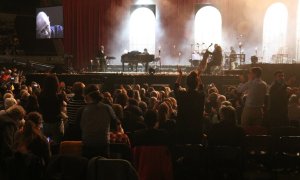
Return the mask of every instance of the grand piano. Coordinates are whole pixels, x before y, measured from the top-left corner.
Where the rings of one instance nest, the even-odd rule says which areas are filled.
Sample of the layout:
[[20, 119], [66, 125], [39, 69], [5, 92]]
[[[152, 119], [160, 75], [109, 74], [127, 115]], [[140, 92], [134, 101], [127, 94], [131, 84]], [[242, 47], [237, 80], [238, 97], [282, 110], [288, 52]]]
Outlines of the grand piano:
[[146, 64], [145, 65], [145, 72], [148, 72], [148, 66], [149, 62], [153, 62], [155, 58], [155, 56], [151, 54], [144, 54], [138, 51], [131, 51], [131, 52], [124, 54], [121, 56], [122, 68], [124, 72], [124, 67], [125, 63], [129, 63], [128, 64], [132, 71], [134, 66], [136, 71], [137, 72], [138, 63]]

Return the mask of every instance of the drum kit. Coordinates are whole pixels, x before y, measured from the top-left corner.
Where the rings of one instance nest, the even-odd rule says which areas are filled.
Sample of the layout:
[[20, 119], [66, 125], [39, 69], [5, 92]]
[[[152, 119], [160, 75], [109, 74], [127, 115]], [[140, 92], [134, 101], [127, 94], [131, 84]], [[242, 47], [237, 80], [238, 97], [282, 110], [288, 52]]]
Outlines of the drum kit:
[[[199, 65], [202, 58], [204, 54], [211, 45], [208, 47], [204, 48], [202, 47], [206, 44], [204, 43], [197, 43], [195, 44], [191, 44], [191, 58], [189, 59], [189, 63], [190, 62], [192, 67], [197, 67]], [[201, 51], [200, 49], [201, 46]]]

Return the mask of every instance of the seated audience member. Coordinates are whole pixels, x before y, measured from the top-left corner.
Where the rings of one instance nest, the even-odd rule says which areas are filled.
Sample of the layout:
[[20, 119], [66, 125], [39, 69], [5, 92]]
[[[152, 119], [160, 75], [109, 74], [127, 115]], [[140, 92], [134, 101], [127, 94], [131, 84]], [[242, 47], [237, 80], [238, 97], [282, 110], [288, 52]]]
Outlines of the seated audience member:
[[5, 114], [5, 111], [10, 107], [17, 104], [17, 101], [13, 98], [6, 98], [4, 101], [4, 107], [5, 109], [0, 111], [0, 115], [3, 114]]
[[138, 106], [138, 102], [134, 99], [129, 99], [128, 101], [128, 105], [125, 107], [124, 112], [124, 118], [122, 126], [124, 127], [125, 132], [133, 132], [140, 129], [144, 129], [145, 128], [145, 124], [143, 118], [143, 114], [141, 110]]
[[128, 100], [128, 97], [126, 93], [121, 91], [121, 92], [116, 94], [115, 98], [115, 102], [116, 104], [120, 104], [123, 108], [124, 109], [127, 104]]
[[79, 110], [78, 117], [81, 117], [80, 125], [82, 134], [82, 142], [83, 146], [82, 151], [82, 155], [88, 158], [91, 158], [95, 156], [100, 156], [109, 157], [109, 132], [117, 129], [117, 124], [118, 120], [113, 110], [110, 106], [105, 104], [101, 102], [102, 96], [97, 86], [95, 85], [88, 85], [84, 90], [85, 97], [87, 104], [86, 106]]
[[14, 138], [16, 133], [19, 129], [19, 124], [25, 115], [25, 111], [22, 107], [18, 105], [14, 105], [6, 110], [5, 114], [0, 115], [0, 134], [1, 132], [0, 141], [0, 159], [5, 158], [12, 155], [13, 151]]
[[293, 95], [289, 98], [288, 113], [288, 117], [291, 125], [293, 125], [299, 127], [300, 123], [300, 109], [299, 100], [298, 96], [294, 95]]
[[157, 127], [160, 129], [168, 130], [169, 131], [174, 129], [176, 124], [174, 120], [170, 119], [170, 109], [167, 104], [168, 103], [165, 102], [161, 103], [158, 107], [158, 123]]
[[110, 93], [108, 92], [104, 92], [103, 94], [103, 98], [102, 102], [111, 106], [112, 106], [113, 102], [113, 99]]
[[64, 138], [66, 140], [80, 140], [81, 138], [80, 124], [79, 117], [77, 120], [76, 116], [80, 108], [85, 106], [86, 104], [83, 94], [83, 93], [85, 86], [82, 82], [75, 82], [73, 85], [72, 90], [74, 94], [74, 95], [69, 101], [67, 105], [67, 112], [68, 120], [66, 124]]
[[142, 111], [143, 115], [147, 112], [148, 108], [148, 106], [146, 102], [142, 101], [140, 101], [138, 105], [139, 107]]
[[47, 165], [49, 161], [50, 157], [50, 148], [49, 143], [46, 138], [46, 137], [42, 135], [40, 130], [39, 127], [32, 121], [40, 121], [36, 119], [40, 117], [32, 117], [35, 116], [39, 116], [41, 115], [33, 114], [29, 114], [28, 118], [22, 131], [18, 132], [15, 138], [15, 150], [20, 153], [25, 154], [31, 153], [37, 156], [42, 160], [43, 164], [43, 165]]
[[220, 109], [220, 123], [216, 124], [212, 127], [208, 133], [208, 145], [211, 146], [242, 146], [244, 139], [245, 134], [242, 128], [237, 126], [236, 123], [236, 118], [235, 109], [231, 106], [222, 106]]
[[154, 126], [156, 126], [158, 122], [158, 115], [156, 111], [152, 110], [148, 110], [145, 115], [145, 122], [148, 128], [134, 132], [132, 136], [132, 142], [133, 146], [142, 145], [166, 145], [170, 143], [169, 140], [168, 133], [164, 130], [158, 129]]

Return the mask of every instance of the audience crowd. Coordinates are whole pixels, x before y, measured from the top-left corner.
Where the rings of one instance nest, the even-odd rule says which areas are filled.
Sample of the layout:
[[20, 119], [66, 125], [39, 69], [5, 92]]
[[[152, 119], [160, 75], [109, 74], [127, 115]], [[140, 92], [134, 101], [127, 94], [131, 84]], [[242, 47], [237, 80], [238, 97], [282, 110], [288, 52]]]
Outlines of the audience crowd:
[[[16, 69], [2, 69], [0, 80], [1, 85], [0, 94], [0, 170], [3, 177], [11, 171], [7, 169], [13, 160], [28, 158], [46, 168], [51, 156], [58, 153], [59, 146], [62, 141], [82, 141], [82, 156], [89, 158], [100, 156], [111, 158], [110, 144], [119, 143], [125, 144], [129, 147], [162, 145], [169, 146], [177, 144], [202, 144], [209, 147], [222, 146], [243, 147], [245, 135], [256, 135], [269, 134], [272, 128], [288, 126], [299, 127], [300, 119], [300, 112], [299, 89], [293, 86], [293, 80], [285, 80], [283, 71], [277, 71], [274, 75], [274, 82], [268, 85], [261, 77], [263, 72], [260, 68], [254, 67], [250, 69], [248, 74], [240, 75], [240, 83], [236, 86], [232, 85], [228, 86], [222, 91], [213, 84], [203, 84], [201, 80], [202, 67], [186, 75], [186, 83], [181, 82], [183, 74], [178, 68], [178, 78], [174, 85], [155, 88], [148, 84], [121, 85], [112, 92], [105, 92], [97, 85], [77, 82], [70, 86], [60, 82], [55, 74], [50, 74], [46, 76], [43, 83], [31, 82], [26, 82], [21, 73]], [[41, 168], [40, 177], [46, 169]]]

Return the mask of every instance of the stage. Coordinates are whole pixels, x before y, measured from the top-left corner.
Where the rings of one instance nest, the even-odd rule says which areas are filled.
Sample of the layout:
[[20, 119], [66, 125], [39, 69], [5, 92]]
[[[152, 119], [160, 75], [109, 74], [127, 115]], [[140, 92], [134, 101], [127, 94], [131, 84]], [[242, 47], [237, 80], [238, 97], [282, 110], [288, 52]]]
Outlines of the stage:
[[[167, 72], [161, 72], [153, 74], [146, 73], [142, 72], [85, 72], [87, 73], [71, 74], [66, 73], [62, 74], [57, 74], [59, 80], [64, 82], [68, 85], [72, 85], [75, 82], [80, 81], [86, 84], [100, 84], [104, 86], [106, 90], [112, 90], [122, 84], [148, 84], [154, 86], [168, 86], [173, 87], [174, 84], [177, 78], [177, 73]], [[202, 78], [204, 84], [208, 84], [213, 83], [222, 91], [226, 86], [231, 85], [237, 85], [239, 82], [237, 75], [203, 75]], [[31, 74], [27, 74], [26, 77], [28, 83], [35, 81], [42, 84], [45, 74], [43, 73], [33, 73]], [[184, 85], [185, 80], [187, 73], [184, 74], [182, 81], [183, 85]]]

